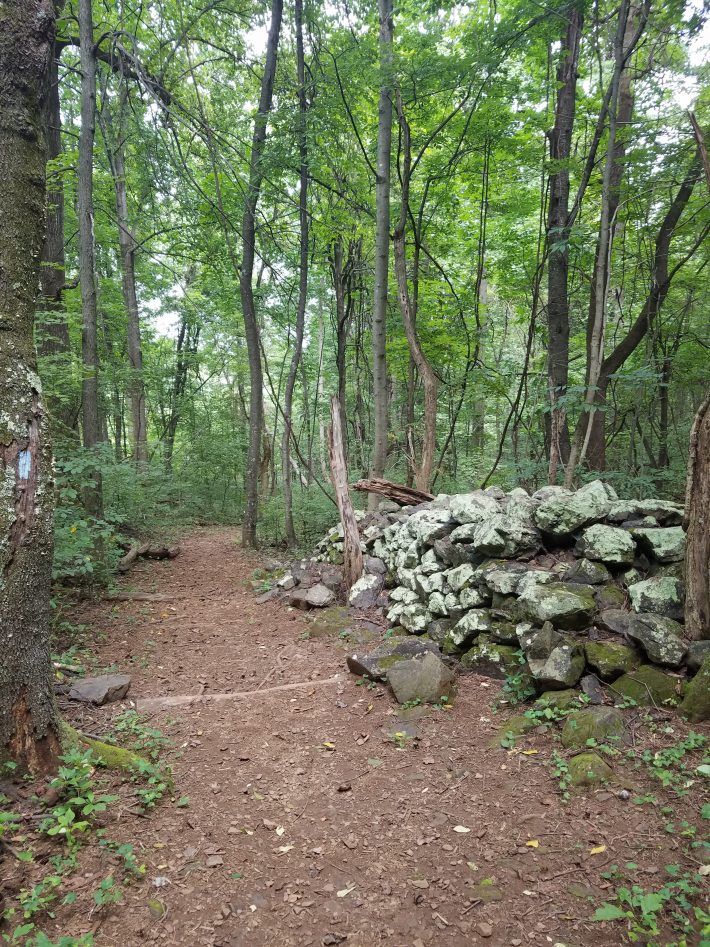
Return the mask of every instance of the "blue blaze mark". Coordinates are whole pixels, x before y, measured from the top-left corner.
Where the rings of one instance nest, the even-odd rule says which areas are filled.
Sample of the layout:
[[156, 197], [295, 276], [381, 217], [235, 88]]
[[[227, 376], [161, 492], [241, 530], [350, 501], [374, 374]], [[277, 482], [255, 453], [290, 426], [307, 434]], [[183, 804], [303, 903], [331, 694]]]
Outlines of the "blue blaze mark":
[[30, 474], [32, 461], [31, 460], [31, 453], [29, 449], [24, 449], [18, 453], [18, 476], [20, 480], [28, 480]]

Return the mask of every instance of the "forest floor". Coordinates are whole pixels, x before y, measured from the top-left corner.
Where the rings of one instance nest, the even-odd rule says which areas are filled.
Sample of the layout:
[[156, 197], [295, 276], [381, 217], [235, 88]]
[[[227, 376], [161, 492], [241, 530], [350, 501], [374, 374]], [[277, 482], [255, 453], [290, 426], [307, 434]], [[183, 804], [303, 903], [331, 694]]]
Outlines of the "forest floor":
[[[240, 549], [236, 530], [212, 529], [190, 533], [175, 561], [139, 563], [123, 582], [123, 588], [161, 595], [161, 600], [88, 603], [73, 610], [72, 620], [90, 626], [92, 641], [99, 632], [98, 664], [133, 674], [130, 696], [149, 723], [170, 739], [175, 791], [147, 815], [137, 814], [129, 785], [119, 789], [120, 801], [105, 814], [110, 837], [130, 843], [147, 870], [144, 879], [124, 887], [121, 903], [90, 910], [84, 897], [112, 867], [108, 852], [87, 854], [71, 885], [79, 899], [43, 928], [51, 936], [93, 930], [97, 943], [127, 947], [147, 943], [233, 947], [311, 945], [422, 947], [485, 944], [596, 947], [627, 943], [624, 924], [592, 922], [591, 916], [627, 872], [645, 891], [661, 888], [667, 864], [693, 869], [693, 853], [681, 827], [699, 825], [700, 789], [669, 797], [642, 765], [625, 773], [631, 796], [614, 785], [563, 799], [553, 767], [550, 735], [530, 736], [510, 751], [498, 745], [507, 709], [493, 710], [500, 683], [474, 676], [462, 677], [455, 705], [448, 710], [415, 708], [405, 719], [387, 689], [366, 684], [346, 672], [345, 657], [353, 642], [314, 626], [312, 616], [277, 603], [258, 604], [250, 579], [260, 559]], [[630, 722], [633, 746], [666, 746], [685, 737], [688, 727], [664, 712], [652, 723]], [[87, 731], [104, 734], [127, 701], [88, 711], [79, 706], [77, 721]], [[160, 709], [144, 699], [200, 694], [207, 698]], [[246, 691], [248, 698], [210, 699], [210, 695]]]

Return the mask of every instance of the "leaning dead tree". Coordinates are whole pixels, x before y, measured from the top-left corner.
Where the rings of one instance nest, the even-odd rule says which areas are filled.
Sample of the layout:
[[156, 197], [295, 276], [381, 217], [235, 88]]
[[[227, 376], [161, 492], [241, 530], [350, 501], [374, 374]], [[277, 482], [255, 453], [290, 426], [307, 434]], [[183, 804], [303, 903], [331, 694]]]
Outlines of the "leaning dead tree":
[[344, 533], [344, 555], [343, 576], [345, 584], [348, 589], [360, 578], [363, 572], [363, 560], [358, 527], [348, 489], [347, 470], [342, 432], [340, 402], [335, 394], [331, 399], [331, 425], [329, 429], [329, 445], [331, 476], [336, 495], [336, 499]]
[[401, 506], [409, 506], [433, 500], [434, 496], [427, 492], [395, 483], [384, 479], [376, 478], [362, 479], [352, 485], [355, 490], [380, 495], [397, 503]]

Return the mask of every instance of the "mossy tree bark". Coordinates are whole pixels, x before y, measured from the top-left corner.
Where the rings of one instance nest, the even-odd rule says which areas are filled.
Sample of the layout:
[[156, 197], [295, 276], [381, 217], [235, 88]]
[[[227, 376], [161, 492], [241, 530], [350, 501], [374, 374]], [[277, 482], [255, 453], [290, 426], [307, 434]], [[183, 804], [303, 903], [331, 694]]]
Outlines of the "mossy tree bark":
[[53, 488], [48, 426], [42, 405], [33, 334], [44, 224], [46, 143], [45, 133], [51, 57], [53, 53], [55, 14], [52, 0], [4, 0], [0, 5], [0, 299], [0, 656], [0, 757], [9, 756], [34, 773], [53, 770], [59, 749], [58, 723], [53, 697], [49, 643], [50, 590], [52, 554]]

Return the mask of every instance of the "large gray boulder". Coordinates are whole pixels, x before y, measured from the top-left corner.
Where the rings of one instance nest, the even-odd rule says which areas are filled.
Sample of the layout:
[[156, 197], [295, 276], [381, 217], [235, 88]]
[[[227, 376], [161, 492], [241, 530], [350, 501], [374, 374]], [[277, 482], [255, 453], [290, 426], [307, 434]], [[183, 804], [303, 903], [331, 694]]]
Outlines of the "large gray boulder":
[[556, 627], [564, 629], [582, 629], [588, 626], [596, 610], [596, 604], [591, 590], [581, 585], [565, 583], [551, 583], [528, 588], [518, 599], [524, 614], [529, 620], [539, 623], [550, 621]]
[[597, 480], [585, 485], [572, 495], [555, 495], [541, 503], [534, 515], [535, 524], [545, 533], [559, 539], [569, 538], [576, 530], [604, 519], [610, 510], [613, 502], [617, 499], [617, 495], [611, 486]]
[[628, 565], [633, 563], [636, 553], [636, 548], [633, 538], [626, 530], [598, 523], [586, 528], [578, 541], [576, 549], [577, 554], [584, 556], [588, 559], [611, 565]]
[[681, 526], [652, 529], [640, 528], [631, 530], [632, 535], [638, 542], [640, 547], [649, 557], [663, 563], [683, 561], [685, 553], [685, 533]]
[[678, 579], [667, 576], [656, 576], [629, 586], [628, 590], [634, 612], [650, 612], [677, 620], [683, 619], [682, 585]]
[[584, 670], [585, 664], [584, 652], [580, 644], [573, 643], [563, 643], [554, 648], [546, 659], [529, 659], [528, 664], [533, 677], [543, 690], [567, 689], [574, 686], [579, 680]]
[[564, 582], [587, 585], [602, 585], [612, 581], [611, 575], [603, 563], [590, 560], [590, 559], [583, 558], [576, 561], [564, 574], [563, 578]]
[[455, 674], [434, 654], [429, 652], [394, 664], [387, 672], [387, 679], [398, 702], [402, 704], [415, 700], [427, 703], [436, 703], [443, 697], [450, 699], [454, 693]]
[[661, 615], [649, 614], [632, 615], [627, 631], [627, 637], [638, 643], [652, 662], [673, 667], [679, 667], [682, 663], [687, 650], [686, 644], [681, 637], [683, 627], [671, 619]]
[[490, 516], [501, 513], [501, 508], [497, 499], [482, 491], [477, 491], [467, 494], [458, 494], [450, 497], [450, 512], [453, 519], [460, 524], [485, 522]]
[[683, 516], [683, 506], [674, 502], [654, 499], [646, 500], [616, 500], [612, 505], [607, 518], [610, 522], [619, 523], [651, 516], [664, 526], [681, 525]]
[[68, 695], [71, 700], [92, 704], [100, 706], [121, 700], [127, 695], [131, 682], [131, 676], [123, 674], [108, 674], [76, 680], [72, 685]]
[[355, 653], [347, 657], [347, 665], [351, 673], [361, 676], [366, 676], [374, 680], [385, 680], [388, 671], [395, 663], [428, 653], [438, 654], [439, 650], [438, 645], [433, 641], [426, 638], [412, 637], [392, 637], [383, 641], [368, 653]]

